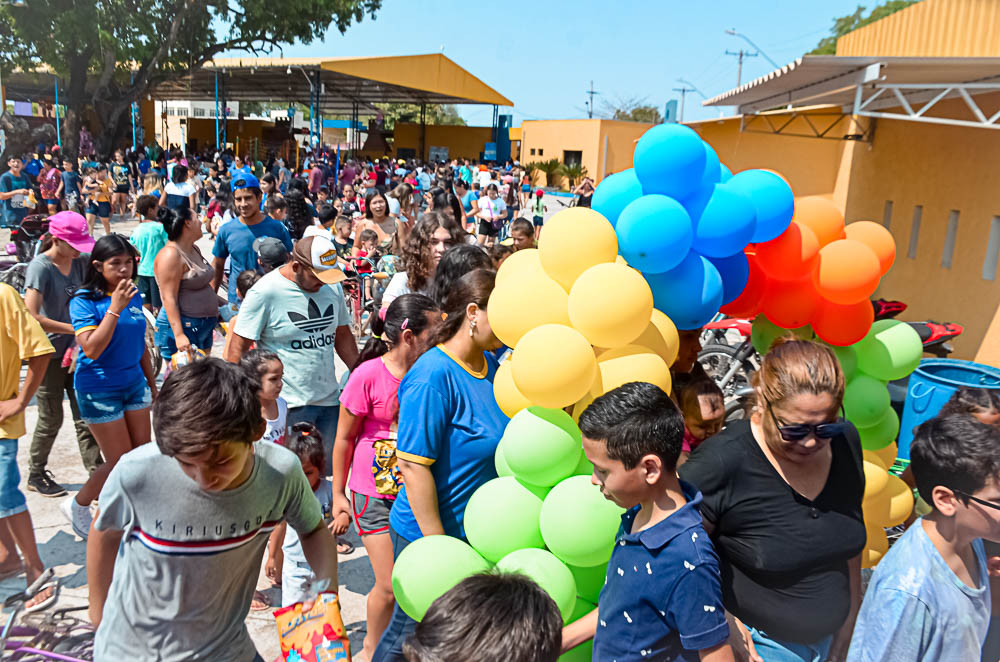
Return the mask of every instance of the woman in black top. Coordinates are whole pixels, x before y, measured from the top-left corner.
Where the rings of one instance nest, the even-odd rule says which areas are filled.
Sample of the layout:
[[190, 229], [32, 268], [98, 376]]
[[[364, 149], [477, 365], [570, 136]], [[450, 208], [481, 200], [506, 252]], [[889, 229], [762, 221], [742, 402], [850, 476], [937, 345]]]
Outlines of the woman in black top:
[[703, 494], [702, 515], [720, 557], [724, 605], [736, 620], [736, 629], [752, 658], [772, 662], [844, 660], [860, 603], [860, 554], [867, 540], [862, 513], [864, 482], [860, 442], [854, 426], [840, 418], [845, 379], [833, 352], [811, 341], [778, 341], [765, 357], [755, 379], [756, 407], [749, 421], [737, 423], [702, 444], [679, 471], [681, 478], [696, 485]]

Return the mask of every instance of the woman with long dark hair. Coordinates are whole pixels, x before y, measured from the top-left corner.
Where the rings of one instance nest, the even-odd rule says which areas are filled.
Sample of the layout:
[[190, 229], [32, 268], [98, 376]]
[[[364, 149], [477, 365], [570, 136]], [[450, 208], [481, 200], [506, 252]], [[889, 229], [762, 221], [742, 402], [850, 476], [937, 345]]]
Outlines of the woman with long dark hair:
[[288, 192], [284, 197], [286, 204], [287, 212], [284, 223], [294, 241], [301, 239], [305, 230], [313, 224], [313, 213], [306, 197], [300, 190], [290, 188]]
[[171, 181], [164, 187], [165, 194], [160, 197], [159, 206], [165, 206], [177, 210], [184, 209], [197, 210], [197, 192], [195, 186], [188, 181], [189, 171], [187, 166], [179, 163], [172, 168]]
[[389, 204], [385, 194], [374, 188], [370, 188], [365, 198], [365, 216], [366, 222], [361, 229], [372, 229], [379, 235], [379, 244], [384, 244], [393, 238], [397, 231], [396, 220], [389, 213]]
[[402, 253], [402, 271], [396, 273], [392, 278], [383, 295], [382, 308], [386, 307], [397, 297], [410, 292], [427, 293], [430, 284], [442, 255], [451, 247], [463, 243], [466, 236], [459, 225], [448, 212], [431, 211], [424, 214], [416, 225]]
[[428, 211], [441, 211], [450, 212], [456, 221], [461, 227], [465, 227], [466, 220], [466, 216], [461, 203], [457, 196], [448, 188], [435, 187], [425, 194], [428, 204]]
[[156, 379], [145, 343], [146, 322], [142, 309], [143, 301], [134, 282], [138, 254], [135, 248], [120, 234], [107, 234], [96, 241], [82, 283], [69, 303], [70, 318], [81, 350], [77, 360], [74, 381], [81, 418], [87, 423], [103, 454], [106, 462], [95, 470], [77, 494], [62, 504], [62, 511], [68, 517], [76, 534], [86, 540], [91, 520], [89, 506], [98, 496], [111, 470], [123, 454], [151, 440], [149, 409], [156, 392]]

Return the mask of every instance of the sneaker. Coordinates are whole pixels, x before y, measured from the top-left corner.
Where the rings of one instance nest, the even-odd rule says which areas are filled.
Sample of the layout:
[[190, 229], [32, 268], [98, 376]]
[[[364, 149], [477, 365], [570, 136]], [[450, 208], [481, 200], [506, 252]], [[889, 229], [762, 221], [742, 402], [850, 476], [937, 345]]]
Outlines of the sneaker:
[[29, 475], [27, 482], [27, 490], [36, 492], [45, 497], [59, 497], [67, 494], [67, 491], [55, 481], [51, 472], [47, 470], [40, 474]]
[[87, 539], [92, 519], [92, 517], [89, 507], [79, 505], [76, 501], [75, 497], [71, 496], [60, 504], [60, 510], [70, 523], [75, 534], [85, 540]]

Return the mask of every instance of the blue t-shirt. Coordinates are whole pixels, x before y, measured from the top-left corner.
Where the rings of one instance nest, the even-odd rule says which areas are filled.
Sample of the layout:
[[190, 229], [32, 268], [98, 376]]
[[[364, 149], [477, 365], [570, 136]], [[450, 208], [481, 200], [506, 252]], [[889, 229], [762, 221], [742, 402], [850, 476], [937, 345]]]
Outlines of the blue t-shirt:
[[472, 211], [472, 201], [480, 199], [479, 198], [478, 194], [470, 190], [461, 197], [461, 202], [464, 209], [467, 214]]
[[235, 303], [238, 299], [236, 284], [237, 276], [242, 272], [248, 270], [259, 270], [258, 256], [253, 247], [254, 240], [261, 237], [274, 237], [280, 239], [290, 253], [293, 247], [290, 235], [282, 223], [266, 215], [263, 221], [249, 227], [238, 218], [221, 226], [213, 248], [213, 256], [221, 258], [230, 258], [231, 263], [228, 292], [228, 302]]
[[[27, 195], [19, 194], [5, 200], [0, 200], [0, 216], [6, 225], [11, 226], [19, 224], [28, 213]], [[18, 178], [8, 171], [0, 176], [0, 192], [9, 192], [22, 189], [30, 189], [31, 187], [27, 178], [23, 173]]]
[[82, 179], [78, 173], [74, 171], [64, 171], [61, 176], [63, 181], [64, 189], [64, 194], [67, 196], [74, 195], [79, 197], [80, 193], [80, 186], [82, 182]]
[[658, 524], [637, 533], [630, 532], [641, 507], [637, 505], [624, 513], [598, 602], [598, 625], [593, 642], [593, 659], [627, 661], [654, 660], [699, 660], [698, 651], [724, 643], [728, 639], [729, 631], [722, 599], [719, 558], [703, 526], [700, 513], [701, 493], [691, 484], [680, 481], [687, 503]]
[[[494, 461], [495, 451], [509, 419], [498, 407], [493, 391], [493, 381], [498, 365], [494, 357], [485, 352], [486, 373], [474, 374], [439, 345], [422, 355], [403, 379], [398, 390], [400, 409], [396, 455], [406, 460], [430, 466], [435, 482], [440, 516], [446, 535], [464, 538], [464, 513], [470, 497], [477, 488], [497, 476]], [[392, 506], [390, 523], [395, 531], [410, 542], [423, 536], [412, 512], [405, 486]]]
[[876, 567], [857, 618], [847, 662], [915, 662], [925, 660], [940, 662], [966, 662], [979, 660], [990, 622], [991, 596], [983, 539], [977, 539], [971, 543], [978, 566], [976, 574], [978, 589], [968, 586], [951, 570], [927, 535], [920, 519], [902, 535]]
[[[145, 350], [146, 321], [142, 311], [142, 296], [137, 293], [121, 313], [110, 341], [105, 349], [97, 359], [91, 359], [81, 350], [78, 354], [77, 365], [75, 370], [74, 385], [78, 391], [107, 392], [128, 388], [144, 378], [140, 363]], [[69, 304], [70, 319], [76, 334], [98, 328], [111, 304], [110, 295], [94, 301], [83, 294], [72, 297]]]

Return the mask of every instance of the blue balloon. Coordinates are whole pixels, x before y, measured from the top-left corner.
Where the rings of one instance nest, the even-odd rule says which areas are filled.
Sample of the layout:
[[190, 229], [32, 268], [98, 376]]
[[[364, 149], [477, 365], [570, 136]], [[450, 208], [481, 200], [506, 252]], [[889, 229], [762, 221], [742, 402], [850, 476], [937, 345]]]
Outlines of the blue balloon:
[[620, 253], [631, 266], [645, 273], [660, 273], [675, 268], [690, 251], [692, 243], [692, 226], [690, 218], [682, 205], [672, 198], [663, 195], [652, 194], [642, 196], [628, 205], [621, 213], [616, 228]]
[[644, 133], [635, 147], [633, 158], [635, 171], [645, 194], [656, 193], [679, 199], [687, 197], [700, 187], [705, 166], [706, 152], [701, 139], [695, 131], [683, 125], [674, 123], [665, 123], [654, 126]]
[[643, 191], [634, 169], [630, 169], [608, 176], [596, 187], [591, 203], [592, 209], [603, 215], [611, 224], [615, 226], [623, 209], [630, 203], [643, 195]]
[[706, 156], [706, 160], [701, 182], [700, 188], [710, 187], [720, 182], [721, 172], [721, 163], [714, 149], [708, 143], [703, 141], [703, 145]]
[[654, 296], [654, 307], [668, 316], [680, 330], [699, 329], [709, 322], [722, 304], [723, 294], [723, 283], [719, 272], [711, 262], [694, 252], [690, 252], [677, 267], [664, 273], [654, 274], [644, 274]]
[[717, 184], [700, 215], [692, 218], [694, 230], [693, 249], [707, 257], [725, 257], [741, 253], [753, 237], [756, 227], [756, 212], [752, 200], [746, 195], [723, 184]]
[[738, 298], [745, 288], [749, 278], [749, 263], [746, 254], [741, 252], [731, 256], [722, 258], [708, 258], [718, 271], [722, 279], [723, 289], [722, 305], [726, 305]]
[[752, 201], [756, 210], [757, 225], [752, 238], [752, 243], [761, 243], [777, 238], [788, 228], [794, 213], [794, 196], [788, 184], [777, 174], [761, 170], [747, 170], [736, 174], [727, 182], [727, 186], [748, 196]]
[[720, 164], [720, 183], [724, 183], [729, 181], [733, 176], [733, 174], [729, 167], [724, 164]]

